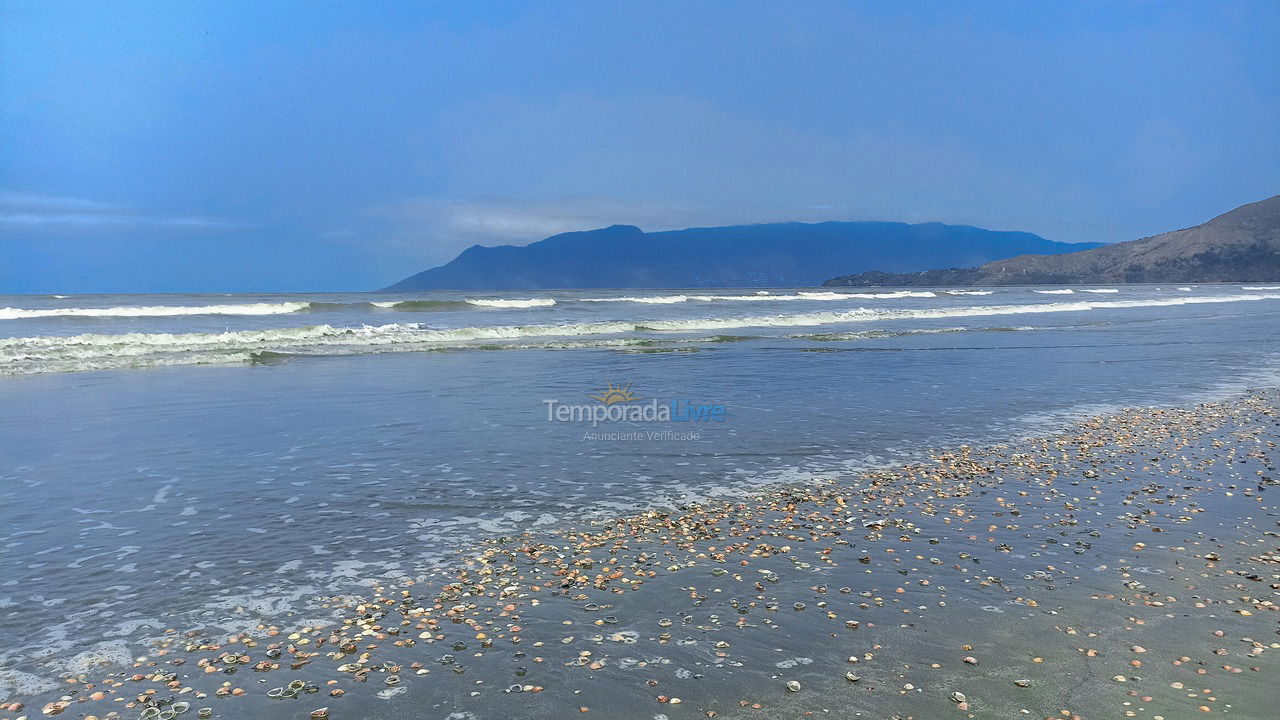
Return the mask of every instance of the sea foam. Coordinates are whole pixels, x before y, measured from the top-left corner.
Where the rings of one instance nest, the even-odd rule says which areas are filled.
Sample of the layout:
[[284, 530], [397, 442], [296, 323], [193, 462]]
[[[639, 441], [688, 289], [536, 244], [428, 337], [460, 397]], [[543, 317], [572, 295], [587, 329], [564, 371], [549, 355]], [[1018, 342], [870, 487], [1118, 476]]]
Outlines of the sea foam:
[[440, 329], [419, 323], [396, 323], [350, 327], [323, 325], [214, 333], [134, 333], [0, 338], [0, 375], [166, 365], [267, 361], [284, 354], [324, 355], [468, 348], [491, 349], [493, 342], [501, 346], [527, 339], [557, 339], [538, 348], [615, 346], [663, 339], [663, 335], [749, 328], [789, 328], [882, 321], [993, 316], [1269, 300], [1280, 299], [1280, 294], [1251, 294], [1228, 296], [1185, 296], [1123, 300], [1104, 300], [954, 307], [912, 308], [858, 308], [786, 314], [548, 324], [471, 326]]
[[549, 298], [532, 298], [528, 299], [466, 299], [467, 303], [481, 307], [504, 308], [519, 308], [544, 307], [556, 305], [557, 300]]
[[624, 302], [648, 304], [671, 304], [689, 302], [762, 302], [785, 301], [837, 301], [857, 299], [868, 299], [881, 300], [907, 298], [929, 298], [936, 297], [936, 293], [929, 291], [894, 291], [879, 293], [861, 293], [826, 291], [802, 291], [792, 294], [771, 294], [766, 291], [759, 291], [752, 295], [719, 295], [709, 294], [642, 296], [626, 296], [610, 298], [582, 298], [580, 302]]
[[198, 306], [125, 306], [98, 308], [71, 308], [29, 309], [9, 307], [0, 308], [0, 320], [67, 316], [72, 317], [141, 317], [203, 315], [267, 315], [291, 313], [309, 307], [307, 302], [286, 302], [282, 303], [256, 303]]

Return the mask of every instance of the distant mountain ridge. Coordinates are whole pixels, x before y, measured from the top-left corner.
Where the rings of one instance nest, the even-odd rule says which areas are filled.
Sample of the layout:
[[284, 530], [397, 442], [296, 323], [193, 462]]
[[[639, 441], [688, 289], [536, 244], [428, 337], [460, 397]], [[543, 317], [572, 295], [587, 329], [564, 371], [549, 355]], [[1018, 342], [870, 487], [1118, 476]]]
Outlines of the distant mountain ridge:
[[823, 284], [829, 286], [930, 286], [1051, 284], [1261, 282], [1280, 281], [1280, 194], [1262, 201], [1247, 204], [1194, 227], [1067, 254], [1024, 255], [967, 268], [935, 269], [922, 272], [869, 271], [833, 278]]
[[628, 225], [559, 234], [525, 246], [471, 246], [447, 264], [420, 272], [388, 287], [386, 291], [547, 289], [558, 288], [661, 288], [818, 286], [836, 268], [873, 269], [908, 272], [941, 266], [974, 265], [1030, 252], [1050, 254], [1068, 252], [1098, 245], [1053, 242], [1033, 234], [936, 223], [909, 224], [892, 222], [824, 222], [820, 223], [785, 223], [697, 228], [649, 233]]

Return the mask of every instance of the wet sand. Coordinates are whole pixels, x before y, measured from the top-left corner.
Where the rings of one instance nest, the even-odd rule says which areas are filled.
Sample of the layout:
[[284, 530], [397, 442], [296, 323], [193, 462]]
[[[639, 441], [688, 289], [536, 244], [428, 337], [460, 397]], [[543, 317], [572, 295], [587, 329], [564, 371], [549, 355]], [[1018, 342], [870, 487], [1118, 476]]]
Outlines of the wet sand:
[[0, 717], [196, 717], [204, 707], [216, 718], [564, 718], [803, 718], [1184, 718], [1216, 713], [1245, 718], [1269, 717], [1275, 707], [1280, 583], [1280, 478], [1272, 461], [1280, 431], [1280, 393], [1267, 389], [1222, 402], [1181, 409], [1137, 409], [1087, 420], [1058, 435], [983, 448], [953, 447], [920, 464], [778, 489], [746, 499], [652, 511], [570, 530], [492, 539], [460, 557], [448, 572], [324, 601], [333, 617], [227, 637], [202, 628], [174, 628], [130, 666], [104, 666], [59, 679], [59, 690], [0, 701]]

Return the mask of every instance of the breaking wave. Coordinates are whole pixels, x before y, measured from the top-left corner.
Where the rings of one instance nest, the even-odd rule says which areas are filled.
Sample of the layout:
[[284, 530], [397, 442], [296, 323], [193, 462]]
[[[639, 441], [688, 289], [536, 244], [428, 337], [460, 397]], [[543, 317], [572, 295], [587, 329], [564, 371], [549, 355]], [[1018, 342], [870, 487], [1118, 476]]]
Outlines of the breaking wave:
[[[262, 361], [273, 359], [281, 354], [316, 355], [521, 347], [599, 347], [685, 340], [663, 335], [754, 328], [787, 328], [881, 321], [994, 316], [1280, 299], [1280, 294], [1254, 294], [1231, 296], [1181, 296], [1172, 298], [906, 309], [865, 308], [764, 316], [712, 317], [642, 321], [603, 321], [582, 323], [507, 325], [437, 328], [414, 322], [354, 327], [324, 325], [215, 333], [134, 333], [0, 338], [0, 374], [21, 374], [167, 365]], [[521, 346], [517, 342], [542, 338], [560, 338], [556, 342]]]
[[428, 312], [467, 309], [475, 305], [467, 301], [437, 300], [411, 300], [409, 301], [397, 301], [375, 302], [371, 303], [372, 307], [400, 311], [423, 311]]
[[14, 319], [60, 317], [140, 317], [206, 315], [267, 315], [292, 313], [306, 308], [312, 303], [300, 302], [256, 303], [198, 306], [123, 306], [99, 308], [68, 308], [28, 309], [8, 307], [0, 308], [0, 319]]
[[612, 298], [581, 298], [579, 302], [607, 303], [610, 302], [623, 302], [653, 304], [670, 304], [687, 302], [690, 298], [688, 295], [668, 295], [666, 296], [654, 296], [634, 297], [628, 296]]
[[734, 302], [807, 301], [836, 301], [854, 299], [875, 299], [932, 298], [938, 296], [932, 291], [894, 291], [882, 293], [857, 293], [826, 291], [800, 292], [792, 294], [772, 294], [765, 291], [758, 291], [752, 295], [710, 295], [706, 294], [643, 296], [627, 296], [612, 298], [582, 298], [580, 302], [624, 302], [650, 304], [673, 304], [693, 301], [700, 302]]
[[556, 305], [556, 300], [548, 298], [533, 298], [529, 299], [466, 299], [466, 303], [480, 307], [505, 308], [517, 308], [544, 307]]
[[[176, 316], [223, 315], [258, 316], [297, 313], [364, 311], [438, 312], [486, 308], [516, 309], [550, 307], [558, 304], [555, 298], [534, 298], [525, 299], [471, 298], [463, 300], [403, 300], [360, 302], [307, 301], [207, 305], [199, 306], [123, 306], [96, 308], [0, 308], [0, 320], [61, 317], [108, 318], [132, 318]], [[692, 302], [775, 301], [831, 301], [865, 299], [936, 298], [936, 293], [925, 291], [899, 291], [883, 293], [847, 293], [820, 291], [789, 294], [773, 294], [760, 291], [751, 295], [691, 295], [687, 294], [576, 299], [575, 302], [600, 303], [672, 304]]]

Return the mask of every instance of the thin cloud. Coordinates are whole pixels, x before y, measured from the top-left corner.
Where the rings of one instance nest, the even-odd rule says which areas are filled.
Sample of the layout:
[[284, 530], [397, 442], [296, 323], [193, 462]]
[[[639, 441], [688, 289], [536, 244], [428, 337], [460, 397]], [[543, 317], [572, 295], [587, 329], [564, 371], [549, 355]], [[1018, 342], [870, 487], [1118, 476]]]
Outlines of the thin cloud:
[[159, 214], [142, 211], [128, 206], [80, 198], [0, 191], [0, 226], [36, 231], [44, 229], [53, 230], [71, 228], [83, 230], [129, 227], [150, 227], [180, 229], [221, 229], [246, 227], [245, 224], [200, 216]]

